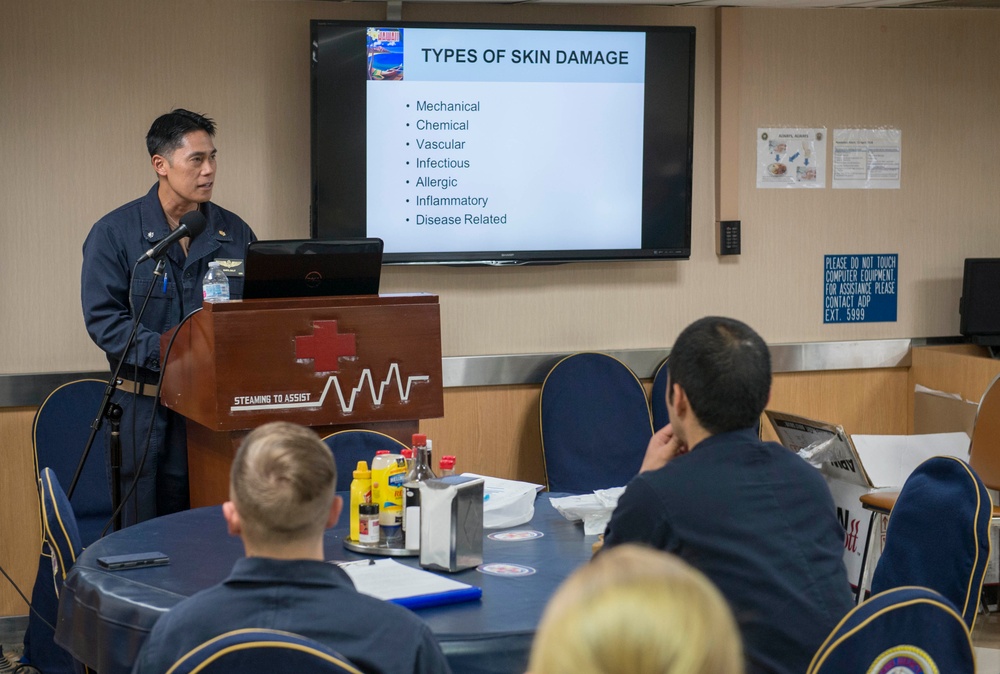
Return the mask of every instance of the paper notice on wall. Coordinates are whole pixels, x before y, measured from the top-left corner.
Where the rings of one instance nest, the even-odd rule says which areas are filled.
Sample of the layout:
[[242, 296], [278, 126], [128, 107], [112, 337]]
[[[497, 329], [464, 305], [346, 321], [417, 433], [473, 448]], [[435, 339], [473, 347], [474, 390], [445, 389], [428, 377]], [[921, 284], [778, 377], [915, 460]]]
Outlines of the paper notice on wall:
[[825, 128], [759, 128], [757, 134], [757, 188], [824, 188], [826, 184], [826, 132]]
[[900, 189], [901, 150], [901, 131], [897, 129], [835, 129], [833, 133], [833, 169], [832, 188], [837, 189]]

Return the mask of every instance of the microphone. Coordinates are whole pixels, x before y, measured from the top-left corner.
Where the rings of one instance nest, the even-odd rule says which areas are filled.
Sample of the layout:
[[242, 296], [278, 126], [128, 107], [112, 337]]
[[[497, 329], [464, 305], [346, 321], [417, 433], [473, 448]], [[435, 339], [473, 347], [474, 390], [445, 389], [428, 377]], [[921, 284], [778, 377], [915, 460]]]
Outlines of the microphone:
[[207, 223], [205, 218], [197, 209], [183, 215], [180, 219], [179, 226], [166, 237], [138, 259], [136, 265], [148, 259], [154, 259], [160, 257], [168, 247], [182, 238], [189, 236], [193, 239], [206, 229]]

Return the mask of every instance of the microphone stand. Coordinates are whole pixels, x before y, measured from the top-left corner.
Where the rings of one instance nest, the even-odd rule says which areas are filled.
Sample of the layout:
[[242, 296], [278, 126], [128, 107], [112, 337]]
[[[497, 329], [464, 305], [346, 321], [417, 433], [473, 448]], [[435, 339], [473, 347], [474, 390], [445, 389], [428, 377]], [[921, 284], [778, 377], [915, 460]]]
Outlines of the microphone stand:
[[122, 510], [119, 506], [122, 500], [120, 479], [121, 475], [122, 455], [120, 432], [120, 424], [123, 413], [122, 406], [109, 402], [105, 414], [111, 424], [111, 432], [109, 438], [109, 457], [112, 486], [112, 505], [114, 514], [113, 521], [113, 530], [118, 532], [122, 527]]
[[[107, 383], [98, 413], [91, 425], [91, 431], [67, 493], [67, 500], [71, 499], [81, 476], [82, 471], [104, 419], [108, 418], [112, 424], [112, 432], [109, 441], [109, 451], [112, 482], [112, 510], [118, 513], [115, 518], [115, 530], [121, 529], [121, 516], [120, 507], [121, 495], [120, 474], [122, 461], [120, 439], [120, 422], [123, 412], [121, 407], [111, 402], [111, 398], [120, 380], [119, 376], [130, 347], [134, 344], [141, 318], [146, 308], [153, 289], [157, 284], [151, 283], [138, 314], [134, 318], [132, 328], [121, 355], [113, 372]], [[165, 263], [161, 255], [157, 260], [153, 275], [154, 281], [163, 275]]]

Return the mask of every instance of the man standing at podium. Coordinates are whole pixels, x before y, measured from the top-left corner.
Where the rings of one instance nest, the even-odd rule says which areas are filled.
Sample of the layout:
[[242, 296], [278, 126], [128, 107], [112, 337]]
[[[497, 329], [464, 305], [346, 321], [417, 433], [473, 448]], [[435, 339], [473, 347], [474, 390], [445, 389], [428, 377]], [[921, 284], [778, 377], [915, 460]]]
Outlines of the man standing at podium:
[[[160, 336], [202, 305], [202, 281], [210, 261], [220, 261], [229, 278], [231, 299], [241, 299], [243, 263], [247, 246], [257, 237], [240, 217], [210, 202], [216, 178], [215, 124], [210, 118], [180, 108], [156, 118], [146, 135], [146, 144], [157, 180], [147, 194], [107, 214], [96, 223], [84, 243], [81, 290], [84, 319], [91, 338], [106, 354], [112, 371], [120, 359], [137, 313], [146, 301], [134, 343], [129, 348], [112, 401], [122, 408], [121, 431], [122, 462], [120, 483], [123, 498], [139, 471], [138, 481], [122, 512], [125, 525], [188, 508], [189, 500], [184, 418], [160, 406], [154, 395], [160, 375]], [[162, 252], [163, 273], [155, 276], [158, 259], [138, 260], [191, 218], [197, 218], [196, 211], [208, 222], [202, 233], [193, 225], [194, 236], [183, 236]], [[112, 425], [105, 419], [105, 446]]]

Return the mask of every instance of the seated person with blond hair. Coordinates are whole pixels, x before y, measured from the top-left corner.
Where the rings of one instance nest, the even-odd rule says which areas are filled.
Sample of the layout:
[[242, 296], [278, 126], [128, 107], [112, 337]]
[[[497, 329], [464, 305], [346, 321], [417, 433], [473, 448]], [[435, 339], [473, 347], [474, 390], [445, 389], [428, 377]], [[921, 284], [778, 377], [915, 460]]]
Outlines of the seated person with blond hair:
[[237, 561], [228, 579], [189, 598], [158, 619], [134, 667], [133, 674], [162, 674], [192, 649], [212, 638], [235, 629], [264, 628], [296, 633], [333, 648], [365, 673], [448, 673], [450, 668], [428, 626], [405, 608], [358, 593], [346, 573], [337, 566], [323, 562], [323, 532], [337, 522], [344, 500], [335, 494], [336, 470], [331, 452], [312, 430], [290, 423], [278, 422], [261, 426], [246, 437], [234, 458], [230, 479], [230, 500], [221, 506], [230, 534], [242, 538], [247, 557]]
[[637, 545], [623, 545], [602, 553], [567, 579], [548, 603], [535, 638], [529, 664], [530, 674], [743, 674], [743, 656], [739, 632], [730, 610], [719, 592], [704, 575], [673, 555]]

